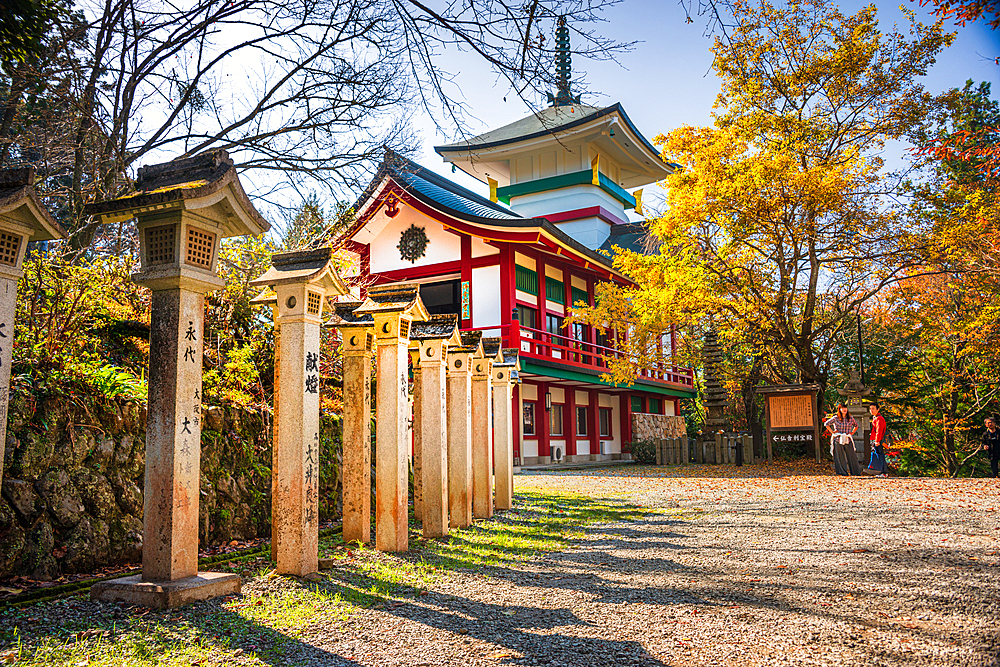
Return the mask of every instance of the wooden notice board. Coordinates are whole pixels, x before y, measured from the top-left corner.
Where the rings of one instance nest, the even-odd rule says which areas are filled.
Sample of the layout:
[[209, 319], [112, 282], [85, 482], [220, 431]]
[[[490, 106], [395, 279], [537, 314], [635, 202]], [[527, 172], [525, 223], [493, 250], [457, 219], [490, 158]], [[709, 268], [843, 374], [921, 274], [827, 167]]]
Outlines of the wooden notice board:
[[809, 394], [801, 394], [797, 395], [773, 395], [767, 396], [771, 429], [793, 428], [811, 429], [814, 423], [813, 408], [813, 396]]
[[[819, 385], [795, 385], [761, 386], [756, 388], [755, 392], [764, 398], [767, 452], [769, 461], [773, 460], [772, 442], [779, 437], [784, 441], [812, 441], [817, 462], [820, 460], [820, 424], [817, 409]], [[802, 438], [803, 432], [810, 437]], [[772, 433], [783, 434], [779, 436]]]

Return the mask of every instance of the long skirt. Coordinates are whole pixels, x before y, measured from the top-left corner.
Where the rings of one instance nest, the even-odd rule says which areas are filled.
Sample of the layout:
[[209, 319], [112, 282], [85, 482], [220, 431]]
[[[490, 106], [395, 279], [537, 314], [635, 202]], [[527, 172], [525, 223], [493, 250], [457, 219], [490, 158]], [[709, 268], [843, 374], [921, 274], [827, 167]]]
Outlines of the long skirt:
[[[863, 475], [863, 470], [857, 456], [851, 436], [847, 435], [846, 438], [841, 438], [846, 434], [834, 434], [831, 438], [831, 443], [836, 474], [845, 476], [852, 475], [859, 476]], [[842, 439], [847, 441], [844, 443], [841, 442]]]

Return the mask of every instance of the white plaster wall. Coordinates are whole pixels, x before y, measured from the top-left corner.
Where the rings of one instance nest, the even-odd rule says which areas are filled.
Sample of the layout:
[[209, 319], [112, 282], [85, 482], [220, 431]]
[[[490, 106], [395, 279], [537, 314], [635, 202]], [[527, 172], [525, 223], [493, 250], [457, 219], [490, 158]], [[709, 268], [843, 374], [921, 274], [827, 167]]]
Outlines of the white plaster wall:
[[515, 263], [531, 270], [535, 270], [536, 263], [534, 258], [529, 257], [520, 253], [515, 252]]
[[501, 322], [500, 303], [500, 266], [494, 266], [472, 268], [472, 281], [471, 290], [473, 327], [499, 326]]
[[552, 403], [565, 403], [565, 390], [560, 387], [551, 386], [548, 390], [552, 397]]
[[518, 196], [510, 198], [510, 208], [524, 217], [536, 217], [600, 205], [623, 220], [627, 220], [624, 205], [616, 199], [598, 187], [591, 184], [581, 184], [558, 189]]
[[584, 405], [589, 407], [590, 398], [588, 392], [576, 390], [574, 400], [577, 405]]
[[595, 250], [605, 243], [610, 235], [610, 224], [597, 217], [590, 217], [556, 224], [556, 226], [572, 238], [591, 250]]
[[556, 267], [549, 265], [545, 265], [545, 274], [547, 278], [552, 278], [561, 282], [563, 278], [563, 272]]
[[516, 290], [516, 298], [523, 301], [534, 304], [537, 300], [537, 296], [524, 292], [520, 290]]
[[[374, 273], [428, 265], [457, 260], [461, 259], [461, 244], [459, 236], [444, 230], [441, 224], [426, 217], [410, 208], [404, 206], [396, 217], [390, 219], [370, 243], [370, 270]], [[402, 232], [412, 224], [423, 227], [428, 239], [425, 255], [415, 262], [411, 262], [402, 258], [397, 247]]]
[[471, 257], [475, 258], [480, 257], [495, 255], [499, 254], [500, 250], [496, 247], [488, 244], [480, 238], [472, 236]]
[[674, 402], [666, 397], [662, 398], [663, 404], [664, 415], [671, 416], [676, 416], [675, 407]]
[[[560, 315], [565, 315], [565, 310], [563, 305], [552, 301], [546, 301], [546, 306], [549, 311], [553, 311]], [[542, 321], [537, 324], [539, 329], [545, 330], [545, 323], [546, 322]], [[566, 335], [566, 332], [560, 330], [559, 335]]]
[[577, 276], [571, 276], [571, 283], [572, 287], [576, 287], [577, 289], [586, 290], [587, 286], [586, 280]]
[[520, 392], [522, 400], [535, 401], [538, 399], [538, 386], [530, 383], [523, 383], [520, 388]]
[[526, 457], [538, 457], [538, 442], [537, 438], [527, 437], [523, 440], [521, 454], [522, 459]]
[[586, 455], [590, 454], [590, 440], [576, 440], [577, 448], [577, 455]]
[[608, 394], [598, 393], [598, 403], [600, 407], [613, 407], [617, 402], [614, 396]]

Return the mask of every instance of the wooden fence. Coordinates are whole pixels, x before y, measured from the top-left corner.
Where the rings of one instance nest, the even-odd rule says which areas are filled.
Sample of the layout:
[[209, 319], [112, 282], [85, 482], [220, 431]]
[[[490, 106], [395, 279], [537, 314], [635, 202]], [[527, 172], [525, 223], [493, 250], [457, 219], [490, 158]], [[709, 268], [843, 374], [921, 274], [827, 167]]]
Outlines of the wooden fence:
[[770, 452], [763, 446], [759, 446], [760, 451], [755, 451], [753, 439], [749, 433], [721, 433], [695, 438], [684, 437], [678, 438], [662, 438], [656, 440], [656, 465], [680, 465], [692, 463], [711, 464], [737, 464], [737, 446], [742, 445], [742, 463], [759, 463], [769, 459]]

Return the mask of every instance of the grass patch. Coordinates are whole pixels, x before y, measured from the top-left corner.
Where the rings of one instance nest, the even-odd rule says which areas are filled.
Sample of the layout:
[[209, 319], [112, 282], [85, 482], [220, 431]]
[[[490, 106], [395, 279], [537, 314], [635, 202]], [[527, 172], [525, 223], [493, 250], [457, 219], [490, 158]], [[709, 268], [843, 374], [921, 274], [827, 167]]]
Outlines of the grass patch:
[[411, 524], [411, 550], [403, 554], [386, 554], [355, 544], [344, 544], [338, 534], [320, 541], [320, 557], [334, 559], [334, 566], [316, 583], [272, 574], [267, 558], [258, 556], [248, 562], [220, 563], [214, 569], [239, 571], [245, 578], [243, 594], [161, 612], [111, 605], [100, 605], [78, 597], [0, 611], [0, 664], [35, 665], [46, 667], [85, 665], [96, 667], [203, 665], [250, 666], [312, 664], [334, 658], [305, 639], [313, 627], [329, 628], [344, 623], [356, 610], [380, 605], [393, 606], [418, 596], [452, 570], [511, 567], [540, 553], [563, 549], [591, 524], [635, 519], [648, 511], [617, 500], [594, 499], [580, 494], [527, 492], [517, 494], [515, 508], [436, 541], [419, 538], [419, 524]]

